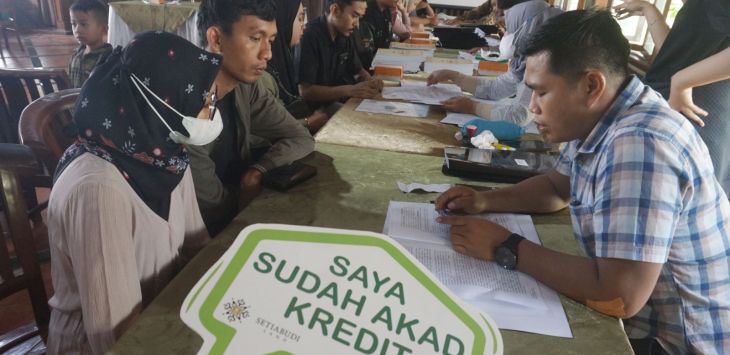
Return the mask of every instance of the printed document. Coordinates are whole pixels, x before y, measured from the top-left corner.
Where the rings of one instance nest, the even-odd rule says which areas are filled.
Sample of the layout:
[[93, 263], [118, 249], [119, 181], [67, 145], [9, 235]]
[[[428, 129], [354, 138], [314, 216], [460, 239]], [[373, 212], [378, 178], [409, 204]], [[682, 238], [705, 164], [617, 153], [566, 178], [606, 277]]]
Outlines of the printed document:
[[[398, 241], [434, 274], [445, 285], [465, 301], [484, 311], [494, 319], [500, 328], [564, 337], [573, 337], [559, 297], [556, 292], [527, 275], [520, 272], [506, 270], [494, 263], [462, 255], [452, 249], [450, 239], [450, 226], [436, 223], [437, 213], [432, 204], [390, 201], [383, 232]], [[535, 243], [540, 243], [533, 223], [529, 215], [506, 214], [482, 214], [474, 217], [487, 219], [499, 224]]]
[[461, 96], [462, 94], [461, 89], [457, 89], [452, 85], [450, 86], [438, 84], [440, 85], [426, 86], [387, 87], [384, 87], [382, 93], [382, 97], [386, 99], [395, 99], [431, 105], [441, 105], [441, 102], [455, 96]]
[[365, 99], [360, 104], [354, 111], [403, 116], [412, 117], [427, 117], [429, 107], [426, 105], [409, 103], [384, 101]]
[[457, 127], [462, 127], [465, 123], [480, 117], [472, 114], [468, 114], [451, 112], [447, 112], [446, 117], [440, 121], [440, 123], [447, 124], [453, 124], [459, 126]]

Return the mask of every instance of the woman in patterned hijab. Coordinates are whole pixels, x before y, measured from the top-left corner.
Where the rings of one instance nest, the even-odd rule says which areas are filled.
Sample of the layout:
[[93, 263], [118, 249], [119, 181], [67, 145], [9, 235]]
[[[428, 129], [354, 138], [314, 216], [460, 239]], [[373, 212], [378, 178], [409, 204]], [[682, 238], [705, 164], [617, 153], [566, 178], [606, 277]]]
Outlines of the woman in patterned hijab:
[[[54, 294], [49, 303], [52, 309], [47, 346], [49, 354], [86, 353], [106, 353], [135, 317], [173, 277], [185, 258], [189, 258], [208, 241], [209, 237], [200, 215], [185, 147], [175, 142], [200, 136], [200, 130], [185, 130], [211, 117], [211, 89], [222, 58], [207, 52], [175, 35], [159, 32], [138, 35], [124, 50], [117, 48], [104, 63], [97, 67], [82, 88], [75, 110], [74, 120], [78, 130], [78, 139], [64, 154], [59, 164], [48, 207], [48, 224]], [[181, 133], [176, 136], [169, 135], [171, 130]], [[217, 134], [208, 132], [209, 140]]]
[[196, 117], [210, 95], [209, 90], [219, 68], [221, 57], [198, 48], [180, 37], [164, 32], [148, 32], [135, 37], [123, 51], [120, 46], [113, 52], [104, 64], [98, 66], [83, 87], [75, 108], [74, 121], [78, 128], [78, 139], [65, 153], [59, 163], [56, 175], [60, 175], [69, 163], [87, 151], [115, 165], [142, 200], [163, 219], [167, 219], [170, 193], [179, 183], [188, 165], [188, 157], [184, 147], [168, 138], [170, 132], [145, 100], [145, 95], [173, 130], [185, 133], [181, 118], [152, 97], [147, 91], [141, 92], [133, 82], [132, 73], [150, 90], [183, 115]]

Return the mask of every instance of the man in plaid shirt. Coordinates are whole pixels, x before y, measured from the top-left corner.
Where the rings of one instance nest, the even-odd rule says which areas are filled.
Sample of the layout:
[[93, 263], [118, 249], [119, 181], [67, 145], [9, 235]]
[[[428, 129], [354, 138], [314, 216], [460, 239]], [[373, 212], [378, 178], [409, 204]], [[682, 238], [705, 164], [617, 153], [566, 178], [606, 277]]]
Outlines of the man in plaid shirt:
[[684, 354], [689, 353], [722, 354], [730, 351], [730, 203], [716, 179], [706, 146], [688, 120], [670, 108], [660, 95], [628, 73], [629, 45], [610, 13], [579, 10], [565, 13], [550, 20], [527, 42], [518, 47], [528, 57], [525, 81], [534, 91], [529, 108], [542, 135], [548, 142], [566, 142], [554, 170], [507, 188], [486, 192], [454, 187], [436, 200], [436, 209], [460, 210], [469, 213], [496, 212], [549, 213], [569, 206], [576, 240], [584, 247], [587, 257], [572, 256], [541, 247], [489, 221], [463, 216], [438, 217], [440, 222], [451, 225], [451, 236], [454, 249], [465, 254], [497, 262], [501, 266], [523, 272], [564, 294], [602, 313], [624, 318], [628, 336], [647, 338], [650, 353]]

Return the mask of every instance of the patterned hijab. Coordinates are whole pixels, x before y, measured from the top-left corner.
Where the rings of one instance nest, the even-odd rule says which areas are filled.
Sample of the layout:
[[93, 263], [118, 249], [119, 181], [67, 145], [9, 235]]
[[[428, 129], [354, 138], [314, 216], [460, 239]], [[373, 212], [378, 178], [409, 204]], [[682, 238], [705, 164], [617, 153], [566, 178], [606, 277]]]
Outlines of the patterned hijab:
[[272, 46], [272, 57], [267, 66], [267, 70], [275, 79], [279, 87], [280, 97], [286, 106], [299, 98], [299, 96], [293, 58], [291, 50], [291, 44], [293, 28], [293, 23], [297, 15], [301, 0], [275, 0], [276, 4], [276, 13], [277, 35]]
[[521, 55], [521, 48], [530, 36], [533, 33], [545, 22], [549, 19], [561, 13], [562, 10], [552, 7], [543, 0], [531, 0], [516, 4], [505, 11], [505, 23], [507, 32], [515, 34], [513, 42], [515, 49], [515, 57], [510, 62], [511, 69], [522, 81], [526, 67], [526, 58]]
[[[184, 39], [172, 34], [158, 31], [138, 34], [123, 50], [118, 46], [105, 62], [97, 66], [83, 86], [75, 107], [74, 120], [78, 134], [76, 142], [68, 148], [60, 160], [56, 173], [56, 179], [72, 161], [84, 153], [91, 153], [116, 166], [124, 178], [147, 206], [163, 219], [168, 220], [171, 192], [180, 183], [189, 161], [185, 147], [167, 138], [170, 132], [155, 114], [129, 77], [134, 74], [157, 95], [184, 115], [194, 117], [200, 112], [219, 68], [221, 57], [202, 50]], [[149, 95], [145, 93], [160, 114], [174, 130], [187, 134], [180, 117]]]

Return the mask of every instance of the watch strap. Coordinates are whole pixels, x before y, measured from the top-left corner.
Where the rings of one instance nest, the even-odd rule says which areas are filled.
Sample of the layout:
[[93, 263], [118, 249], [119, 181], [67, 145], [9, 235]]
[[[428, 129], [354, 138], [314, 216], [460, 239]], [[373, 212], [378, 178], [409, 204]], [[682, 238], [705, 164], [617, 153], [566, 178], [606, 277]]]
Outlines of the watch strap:
[[519, 257], [518, 251], [518, 247], [520, 243], [526, 239], [522, 236], [516, 233], [511, 233], [508, 237], [501, 245], [507, 248], [517, 257]]

